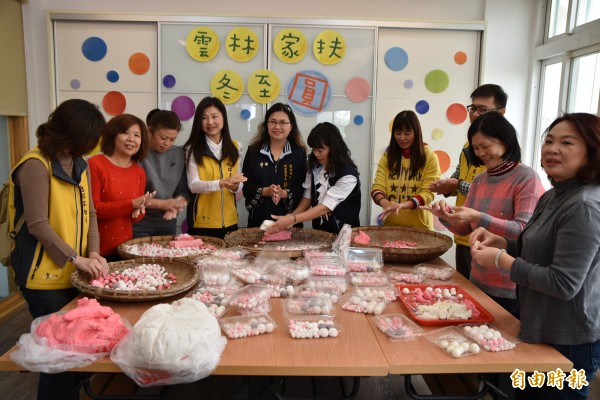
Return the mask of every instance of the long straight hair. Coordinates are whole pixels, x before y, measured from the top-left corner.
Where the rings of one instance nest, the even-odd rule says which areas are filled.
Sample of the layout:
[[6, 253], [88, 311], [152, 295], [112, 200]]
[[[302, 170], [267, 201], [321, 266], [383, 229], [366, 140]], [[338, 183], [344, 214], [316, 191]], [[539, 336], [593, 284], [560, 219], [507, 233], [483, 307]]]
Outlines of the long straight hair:
[[[329, 147], [329, 153], [326, 168], [327, 173], [333, 173], [342, 169], [342, 167], [349, 165], [356, 166], [352, 159], [350, 150], [343, 139], [339, 130], [334, 124], [328, 122], [324, 122], [316, 125], [311, 131], [308, 137], [307, 142], [312, 149], [325, 147], [324, 145]], [[319, 165], [319, 162], [311, 151], [308, 160], [309, 168], [313, 168]]]
[[397, 114], [392, 124], [392, 132], [387, 151], [388, 155], [387, 161], [389, 171], [394, 173], [399, 176], [401, 172], [402, 162], [402, 150], [395, 138], [395, 132], [401, 130], [411, 130], [414, 134], [414, 140], [411, 148], [409, 168], [409, 178], [413, 178], [426, 163], [426, 157], [421, 126], [417, 116], [413, 111], [405, 110]]
[[184, 145], [186, 153], [186, 164], [192, 155], [198, 166], [202, 165], [203, 155], [207, 152], [208, 148], [206, 141], [206, 134], [202, 128], [202, 120], [204, 111], [209, 107], [213, 106], [219, 110], [223, 117], [223, 127], [221, 131], [222, 145], [222, 156], [220, 161], [228, 159], [232, 164], [236, 163], [239, 157], [239, 152], [231, 137], [228, 124], [227, 112], [225, 106], [222, 101], [215, 97], [205, 97], [198, 105], [194, 117], [193, 124], [191, 129], [190, 136]]

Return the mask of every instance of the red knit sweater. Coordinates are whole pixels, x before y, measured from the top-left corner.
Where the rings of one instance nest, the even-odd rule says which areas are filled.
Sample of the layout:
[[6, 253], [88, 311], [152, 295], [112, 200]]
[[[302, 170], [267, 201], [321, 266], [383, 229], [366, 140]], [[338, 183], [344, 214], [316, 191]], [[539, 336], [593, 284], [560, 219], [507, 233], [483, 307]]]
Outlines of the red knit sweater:
[[145, 214], [134, 220], [131, 215], [133, 210], [132, 200], [144, 194], [146, 182], [146, 173], [137, 163], [133, 162], [131, 166], [125, 168], [114, 165], [105, 155], [100, 154], [88, 159], [92, 185], [92, 196], [97, 215], [100, 244], [100, 254], [104, 256], [116, 254], [116, 246], [132, 238], [132, 223], [141, 220]]

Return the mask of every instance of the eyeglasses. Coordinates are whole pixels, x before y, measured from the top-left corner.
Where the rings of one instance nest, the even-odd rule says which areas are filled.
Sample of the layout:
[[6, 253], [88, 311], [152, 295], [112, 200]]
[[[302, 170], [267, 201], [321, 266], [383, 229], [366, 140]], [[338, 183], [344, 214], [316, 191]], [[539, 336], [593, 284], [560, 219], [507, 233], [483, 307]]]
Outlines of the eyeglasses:
[[276, 126], [278, 125], [282, 127], [283, 128], [288, 127], [286, 126], [290, 125], [290, 121], [284, 121], [268, 120], [267, 123], [271, 126]]
[[467, 109], [469, 113], [473, 113], [477, 112], [480, 116], [481, 115], [485, 114], [490, 111], [495, 111], [503, 109], [505, 107], [495, 108], [489, 108], [486, 106], [479, 106], [471, 104], [471, 105], [466, 106]]

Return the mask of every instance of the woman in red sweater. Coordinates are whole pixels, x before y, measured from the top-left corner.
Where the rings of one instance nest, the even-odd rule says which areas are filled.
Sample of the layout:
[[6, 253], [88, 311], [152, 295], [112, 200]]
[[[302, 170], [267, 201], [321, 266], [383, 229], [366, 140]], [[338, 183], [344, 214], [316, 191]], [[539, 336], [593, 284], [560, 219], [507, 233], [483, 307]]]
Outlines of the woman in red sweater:
[[97, 215], [100, 240], [100, 253], [110, 261], [114, 261], [119, 259], [116, 253], [116, 246], [132, 238], [132, 223], [142, 220], [146, 208], [155, 193], [145, 192], [146, 178], [144, 169], [137, 163], [145, 157], [149, 140], [145, 123], [137, 117], [129, 114], [122, 114], [112, 118], [106, 125], [101, 137], [101, 153], [89, 159], [89, 167], [91, 172], [92, 196]]

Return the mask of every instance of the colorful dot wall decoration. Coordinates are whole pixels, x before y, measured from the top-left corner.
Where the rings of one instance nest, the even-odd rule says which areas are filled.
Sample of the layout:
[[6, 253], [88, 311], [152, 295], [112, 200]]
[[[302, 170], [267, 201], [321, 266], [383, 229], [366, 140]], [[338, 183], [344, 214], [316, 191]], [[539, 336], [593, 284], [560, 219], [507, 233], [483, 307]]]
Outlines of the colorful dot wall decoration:
[[429, 103], [428, 102], [424, 100], [421, 100], [417, 102], [415, 106], [415, 110], [420, 114], [425, 114], [429, 111], [430, 107]]
[[165, 86], [167, 88], [172, 88], [175, 86], [176, 82], [176, 78], [172, 75], [165, 75], [163, 78], [163, 86]]
[[121, 114], [125, 111], [126, 107], [126, 99], [124, 95], [120, 92], [116, 91], [110, 91], [104, 95], [102, 102], [102, 107], [107, 114], [113, 116]]
[[447, 152], [446, 152], [442, 150], [436, 150], [433, 152], [437, 155], [440, 167], [441, 172], [442, 174], [446, 172], [447, 172], [450, 167], [450, 163], [451, 161], [450, 157]]
[[449, 78], [446, 72], [441, 70], [437, 69], [431, 71], [426, 75], [425, 80], [425, 85], [428, 90], [433, 93], [440, 93], [446, 90], [449, 84]]
[[193, 101], [190, 97], [186, 96], [177, 96], [173, 101], [171, 105], [171, 110], [177, 114], [181, 121], [185, 121], [190, 120], [194, 116], [195, 110], [195, 105]]
[[111, 70], [112, 71], [108, 71], [106, 76], [108, 81], [112, 83], [114, 83], [118, 82], [119, 78], [119, 75], [117, 71]]
[[467, 111], [465, 106], [459, 103], [453, 103], [448, 107], [446, 112], [447, 118], [452, 124], [460, 124], [464, 122], [467, 118]]
[[404, 81], [404, 86], [406, 89], [410, 89], [412, 88], [414, 84], [413, 80], [409, 79], [408, 79]]
[[133, 74], [140, 75], [147, 73], [150, 67], [150, 61], [148, 57], [143, 53], [136, 53], [131, 55], [128, 62], [129, 68]]
[[360, 77], [356, 77], [349, 80], [346, 85], [345, 90], [347, 96], [350, 101], [357, 103], [363, 102], [368, 99], [371, 91], [371, 86], [369, 82], [365, 79]]
[[385, 64], [390, 70], [397, 72], [403, 70], [407, 66], [408, 62], [408, 55], [406, 51], [402, 48], [398, 47], [393, 47], [386, 51], [384, 56], [384, 60]]
[[103, 59], [107, 53], [107, 46], [106, 42], [102, 39], [98, 37], [89, 37], [83, 42], [82, 47], [82, 52], [85, 58], [91, 61], [98, 61]]
[[455, 53], [454, 57], [454, 61], [459, 65], [463, 65], [466, 63], [468, 56], [467, 58], [467, 54], [461, 51], [459, 51]]
[[444, 133], [442, 129], [438, 128], [436, 128], [432, 130], [431, 137], [435, 140], [439, 140], [443, 137]]
[[77, 79], [72, 79], [70, 82], [70, 87], [75, 90], [80, 89], [81, 86], [81, 82]]
[[355, 124], [355, 125], [359, 126], [363, 124], [364, 123], [364, 119], [362, 115], [356, 115], [353, 120]]
[[247, 120], [251, 117], [251, 113], [250, 110], [246, 109], [245, 109], [240, 112], [240, 115], [243, 120]]

